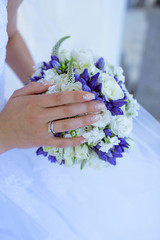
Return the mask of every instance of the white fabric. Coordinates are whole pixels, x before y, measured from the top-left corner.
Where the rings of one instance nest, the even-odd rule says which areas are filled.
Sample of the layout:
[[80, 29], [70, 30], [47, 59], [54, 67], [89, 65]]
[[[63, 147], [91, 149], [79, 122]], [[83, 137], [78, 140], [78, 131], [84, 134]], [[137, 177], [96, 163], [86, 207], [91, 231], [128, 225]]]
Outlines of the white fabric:
[[[160, 142], [160, 124], [143, 109], [141, 109], [139, 116], [134, 123], [134, 130], [132, 136], [135, 140], [135, 148], [125, 155], [124, 159], [119, 159], [117, 167], [112, 167], [101, 170], [79, 170], [79, 167], [69, 168], [55, 164], [51, 164], [46, 158], [35, 156], [36, 149], [24, 150], [13, 150], [0, 156], [0, 186], [1, 192], [17, 206], [25, 212], [39, 224], [48, 234], [47, 240], [61, 240], [65, 239], [76, 240], [95, 240], [99, 239], [104, 240], [108, 239], [113, 240], [139, 240], [143, 239], [148, 240], [159, 240], [160, 234], [160, 154], [159, 146]], [[15, 217], [16, 224], [22, 224]]]
[[[100, 170], [79, 170], [79, 167], [69, 168], [55, 164], [51, 164], [46, 158], [41, 157], [37, 157], [35, 153], [36, 149], [21, 150], [15, 149], [0, 155], [0, 239], [6, 240], [10, 239], [14, 240], [25, 239], [62, 240], [66, 239], [73, 240], [129, 240], [160, 240], [160, 234], [160, 146], [160, 125], [155, 119], [142, 108], [141, 108], [139, 116], [134, 122], [134, 128], [132, 136], [135, 140], [135, 148], [128, 153], [126, 153], [123, 159], [119, 159], [116, 167], [112, 167]], [[44, 35], [37, 43], [37, 50], [39, 44], [42, 48], [40, 53], [46, 52], [45, 46], [49, 47]], [[0, 0], [0, 9], [3, 2]], [[33, 37], [31, 34], [29, 40]]]

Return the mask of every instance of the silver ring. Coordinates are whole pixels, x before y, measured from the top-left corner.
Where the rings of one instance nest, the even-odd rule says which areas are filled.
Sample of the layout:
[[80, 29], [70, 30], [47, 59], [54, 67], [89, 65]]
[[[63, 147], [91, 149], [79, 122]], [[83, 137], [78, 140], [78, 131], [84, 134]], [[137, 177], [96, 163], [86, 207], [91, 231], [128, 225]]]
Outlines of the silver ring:
[[48, 123], [48, 131], [49, 133], [54, 135], [55, 134], [54, 127], [54, 121], [52, 121]]

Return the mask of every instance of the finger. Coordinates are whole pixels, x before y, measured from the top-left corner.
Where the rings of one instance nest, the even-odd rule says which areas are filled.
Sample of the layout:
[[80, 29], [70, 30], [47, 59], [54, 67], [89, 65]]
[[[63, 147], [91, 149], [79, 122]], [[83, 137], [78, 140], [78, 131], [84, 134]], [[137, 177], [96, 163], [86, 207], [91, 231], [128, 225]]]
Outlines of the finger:
[[82, 102], [88, 101], [94, 99], [95, 99], [95, 95], [89, 92], [83, 91], [63, 91], [65, 92], [61, 92], [55, 93], [42, 95], [40, 96], [36, 96], [38, 97], [37, 99], [40, 105], [40, 106], [45, 107], [49, 107], [58, 106], [71, 103]]
[[45, 84], [37, 82], [32, 82], [27, 85], [17, 90], [13, 93], [12, 97], [16, 97], [24, 95], [26, 96], [27, 95], [40, 94], [46, 92], [48, 90], [49, 86], [54, 85], [49, 82]]
[[74, 118], [66, 119], [55, 121], [54, 122], [54, 131], [57, 132], [61, 132], [73, 130], [81, 127], [90, 125], [95, 122], [97, 122], [100, 118], [99, 114], [89, 114], [87, 115], [86, 115], [79, 117]]
[[51, 146], [61, 148], [75, 146], [77, 146], [85, 142], [87, 142], [87, 139], [86, 139], [82, 137], [66, 138], [54, 137], [50, 137], [45, 143], [46, 146]]
[[52, 108], [48, 108], [44, 109], [43, 118], [44, 122], [46, 122], [59, 119], [71, 117], [87, 113], [95, 112], [99, 111], [106, 106], [105, 105], [105, 104], [99, 101], [88, 101], [90, 102], [72, 104], [62, 105], [64, 106], [59, 106]]

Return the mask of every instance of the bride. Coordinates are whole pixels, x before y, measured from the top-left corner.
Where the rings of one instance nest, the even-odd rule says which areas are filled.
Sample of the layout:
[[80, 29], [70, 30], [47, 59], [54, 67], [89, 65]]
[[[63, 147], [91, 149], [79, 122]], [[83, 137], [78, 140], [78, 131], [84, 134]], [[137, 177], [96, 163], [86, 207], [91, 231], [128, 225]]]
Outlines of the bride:
[[135, 121], [132, 136], [136, 142], [133, 150], [126, 154], [117, 166], [99, 170], [86, 170], [80, 171], [78, 167], [70, 168], [52, 164], [42, 157], [36, 157], [34, 147], [46, 144], [53, 146], [63, 147], [77, 145], [86, 140], [82, 137], [71, 139], [63, 139], [50, 137], [48, 133], [48, 122], [56, 119], [57, 108], [64, 113], [64, 102], [70, 111], [74, 111], [77, 116], [77, 109], [73, 106], [78, 106], [78, 110], [85, 113], [92, 112], [84, 117], [78, 117], [74, 123], [69, 120], [62, 120], [56, 121], [55, 130], [61, 129], [65, 130], [77, 128], [98, 120], [98, 110], [103, 107], [96, 101], [91, 101], [93, 95], [82, 91], [77, 95], [73, 92], [67, 92], [61, 94], [42, 95], [51, 84], [46, 85], [35, 83], [29, 84], [13, 93], [13, 94], [4, 108], [3, 96], [5, 50], [7, 42], [6, 26], [7, 22], [7, 14], [6, 5], [8, 10], [8, 40], [6, 61], [15, 71], [24, 84], [27, 80], [26, 76], [31, 75], [34, 62], [23, 40], [16, 27], [16, 20], [17, 8], [22, 0], [8, 1], [0, 0], [0, 106], [1, 110], [0, 115], [0, 227], [0, 239], [32, 239], [61, 240], [65, 239], [76, 240], [107, 240], [126, 240], [131, 239], [159, 240], [160, 234], [160, 203], [160, 152], [159, 148], [160, 140], [160, 124], [141, 107], [139, 116]]

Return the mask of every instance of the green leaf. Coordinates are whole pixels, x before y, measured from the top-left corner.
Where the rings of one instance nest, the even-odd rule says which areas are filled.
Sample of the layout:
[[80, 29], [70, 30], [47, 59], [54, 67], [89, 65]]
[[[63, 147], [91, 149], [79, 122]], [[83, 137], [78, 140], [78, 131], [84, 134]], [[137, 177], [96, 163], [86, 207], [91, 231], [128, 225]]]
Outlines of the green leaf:
[[82, 170], [83, 169], [85, 164], [86, 164], [87, 160], [88, 159], [86, 159], [82, 161], [80, 168]]
[[51, 55], [54, 56], [58, 56], [59, 49], [63, 41], [64, 41], [69, 38], [70, 38], [70, 36], [66, 36], [62, 38], [61, 38], [54, 46], [52, 50], [52, 51]]

